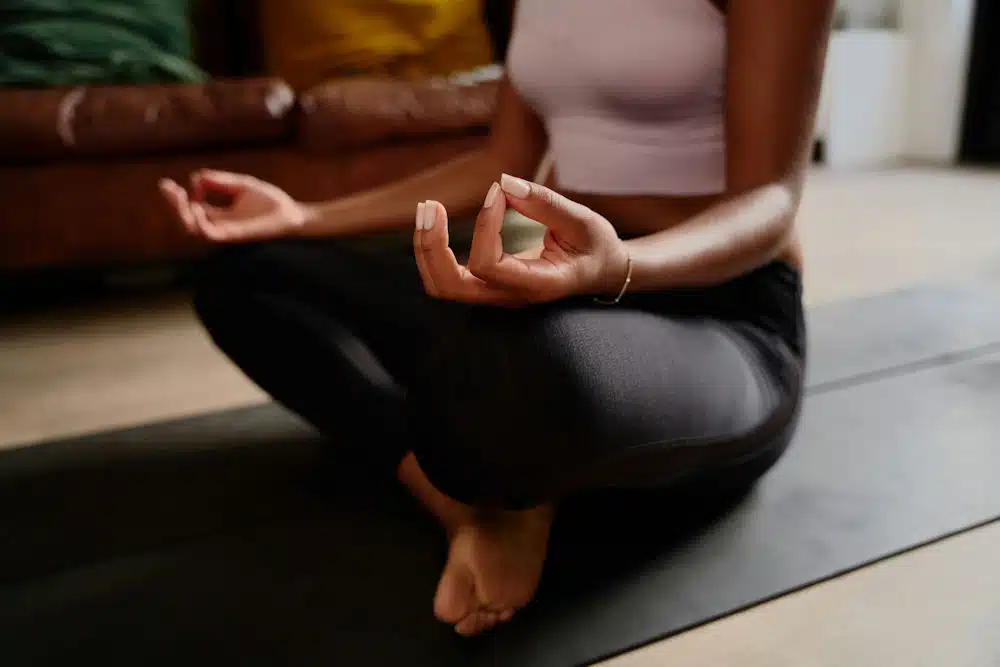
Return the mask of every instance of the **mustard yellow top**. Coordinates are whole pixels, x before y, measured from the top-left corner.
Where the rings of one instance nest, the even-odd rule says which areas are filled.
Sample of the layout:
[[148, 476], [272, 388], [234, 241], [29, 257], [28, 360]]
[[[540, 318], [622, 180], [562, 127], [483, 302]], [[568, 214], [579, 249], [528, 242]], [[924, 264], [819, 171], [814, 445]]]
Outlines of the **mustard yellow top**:
[[471, 70], [490, 63], [492, 59], [490, 39], [482, 17], [482, 0], [263, 0], [260, 6], [266, 63], [270, 73], [283, 78], [295, 88], [301, 90], [330, 79], [359, 75], [369, 75], [408, 79], [431, 77]]

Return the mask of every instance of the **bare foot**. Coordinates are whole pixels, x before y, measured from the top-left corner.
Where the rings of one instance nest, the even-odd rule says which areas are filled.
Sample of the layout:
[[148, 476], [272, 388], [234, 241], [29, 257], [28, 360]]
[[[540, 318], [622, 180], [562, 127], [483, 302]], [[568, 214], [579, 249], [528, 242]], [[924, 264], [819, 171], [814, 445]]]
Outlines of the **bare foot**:
[[529, 603], [537, 590], [546, 555], [553, 512], [549, 505], [518, 512], [477, 512], [473, 521], [459, 526], [451, 535], [449, 556], [440, 580], [434, 602], [435, 615], [442, 621], [454, 625], [457, 632], [464, 636], [471, 636], [489, 630], [497, 624], [509, 620], [517, 610]]
[[546, 555], [553, 511], [550, 505], [523, 511], [483, 511], [456, 501], [435, 488], [423, 473], [412, 452], [401, 463], [398, 470], [398, 478], [424, 506], [440, 521], [450, 542], [449, 556], [438, 585], [434, 603], [435, 615], [444, 622], [454, 625], [457, 632], [465, 636], [478, 634], [510, 619], [517, 610], [531, 601], [537, 589]]

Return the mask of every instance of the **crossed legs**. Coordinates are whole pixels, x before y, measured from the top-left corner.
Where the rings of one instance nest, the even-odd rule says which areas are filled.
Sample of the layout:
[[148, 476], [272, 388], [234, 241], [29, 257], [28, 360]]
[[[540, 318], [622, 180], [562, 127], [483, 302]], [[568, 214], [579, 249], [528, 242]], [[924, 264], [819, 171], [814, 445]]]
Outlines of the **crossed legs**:
[[435, 613], [463, 634], [475, 634], [506, 620], [533, 597], [541, 575], [556, 503], [560, 498], [592, 488], [659, 486], [713, 472], [749, 458], [776, 458], [786, 443], [782, 426], [792, 420], [798, 397], [752, 340], [736, 326], [709, 319], [678, 319], [642, 308], [602, 309], [580, 301], [519, 310], [468, 307], [434, 301], [425, 295], [411, 255], [402, 247], [396, 250], [336, 241], [283, 241], [222, 249], [205, 267], [195, 300], [199, 315], [218, 346], [257, 384], [341, 445], [355, 448], [377, 470], [391, 470], [441, 522], [451, 546], [436, 596]]

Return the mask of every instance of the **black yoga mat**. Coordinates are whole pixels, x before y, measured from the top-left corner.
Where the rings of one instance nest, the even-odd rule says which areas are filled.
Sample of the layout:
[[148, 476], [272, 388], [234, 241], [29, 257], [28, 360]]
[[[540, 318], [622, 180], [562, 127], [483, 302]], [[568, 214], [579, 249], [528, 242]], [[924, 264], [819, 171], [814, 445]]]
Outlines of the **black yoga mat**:
[[462, 640], [432, 619], [430, 602], [445, 549], [437, 530], [399, 489], [368, 482], [298, 421], [272, 405], [29, 447], [0, 455], [0, 665], [73, 665], [88, 661], [111, 665], [237, 664], [244, 665], [396, 665], [560, 667], [587, 664], [1000, 516], [1000, 411], [1000, 300], [956, 288], [925, 288], [817, 309], [810, 316], [812, 359], [809, 396], [796, 444], [751, 494], [698, 508], [655, 497], [581, 502], [564, 509], [539, 598], [506, 628], [476, 640]]

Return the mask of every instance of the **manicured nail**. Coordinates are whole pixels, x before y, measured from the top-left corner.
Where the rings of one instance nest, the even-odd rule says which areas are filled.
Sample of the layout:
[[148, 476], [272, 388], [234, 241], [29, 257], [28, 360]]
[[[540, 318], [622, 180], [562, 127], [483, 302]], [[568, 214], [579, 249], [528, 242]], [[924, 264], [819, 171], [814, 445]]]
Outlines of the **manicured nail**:
[[425, 206], [423, 202], [417, 204], [417, 209], [415, 219], [415, 225], [417, 230], [421, 230], [423, 223], [423, 218]]
[[432, 201], [427, 201], [424, 212], [424, 230], [427, 231], [431, 230], [434, 226], [437, 215], [437, 203]]
[[483, 208], [488, 209], [492, 207], [495, 202], [499, 192], [500, 188], [498, 183], [494, 182], [489, 189], [484, 202]]
[[528, 197], [531, 191], [530, 184], [522, 179], [511, 176], [507, 174], [503, 174], [500, 183], [501, 188], [508, 194], [513, 197], [521, 199]]

